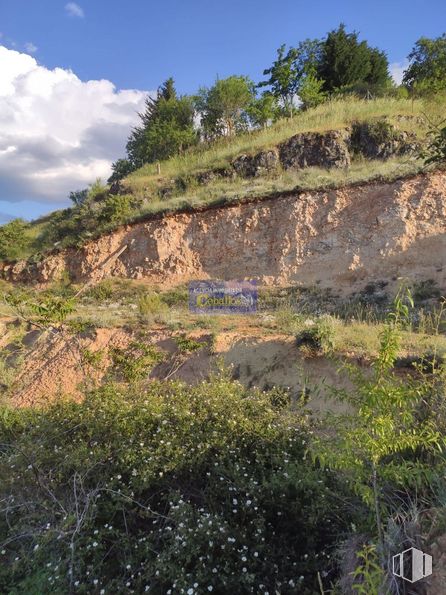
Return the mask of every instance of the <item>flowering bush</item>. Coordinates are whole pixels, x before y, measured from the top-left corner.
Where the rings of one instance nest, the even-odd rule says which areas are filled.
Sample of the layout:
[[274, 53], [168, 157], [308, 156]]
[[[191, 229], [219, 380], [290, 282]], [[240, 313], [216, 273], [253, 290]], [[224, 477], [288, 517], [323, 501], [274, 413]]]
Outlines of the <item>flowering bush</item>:
[[343, 514], [340, 506], [346, 488], [337, 484], [334, 475], [313, 465], [305, 450], [311, 429], [305, 413], [290, 417], [273, 391], [268, 393], [246, 389], [221, 375], [195, 387], [169, 382], [123, 387], [109, 385], [87, 396], [82, 403], [60, 402], [40, 410], [0, 410], [0, 462], [2, 513], [0, 517], [0, 593], [183, 593], [188, 595], [207, 593], [316, 593], [319, 573], [327, 580], [337, 572], [332, 557], [333, 547], [349, 528], [353, 514]]

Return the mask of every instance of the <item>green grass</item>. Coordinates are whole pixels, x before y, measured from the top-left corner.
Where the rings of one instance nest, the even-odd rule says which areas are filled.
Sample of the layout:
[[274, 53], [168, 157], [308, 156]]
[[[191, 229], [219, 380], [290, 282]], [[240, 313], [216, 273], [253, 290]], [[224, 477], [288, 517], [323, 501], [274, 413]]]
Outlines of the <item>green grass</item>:
[[[426, 133], [428, 124], [424, 117], [425, 113], [431, 120], [441, 116], [444, 111], [445, 98], [441, 97], [434, 101], [385, 98], [364, 101], [353, 98], [334, 99], [313, 109], [299, 113], [292, 119], [281, 120], [264, 130], [244, 134], [231, 139], [224, 139], [211, 145], [197, 148], [161, 163], [161, 179], [157, 172], [156, 164], [145, 165], [127, 178], [126, 183], [134, 193], [146, 194], [148, 190], [158, 187], [162, 180], [203, 171], [227, 165], [234, 157], [243, 153], [252, 154], [263, 149], [271, 148], [297, 133], [309, 131], [321, 132], [346, 127], [356, 120], [367, 120], [384, 116], [400, 128], [423, 137]], [[408, 118], [402, 120], [401, 115]]]
[[[446, 96], [440, 95], [433, 100], [382, 98], [367, 101], [350, 98], [334, 99], [316, 108], [298, 113], [294, 118], [281, 120], [267, 129], [243, 134], [230, 139], [223, 139], [210, 145], [203, 145], [161, 163], [161, 175], [158, 176], [156, 164], [148, 164], [129, 176], [124, 182], [138, 205], [118, 221], [103, 222], [87, 230], [68, 231], [61, 242], [53, 244], [48, 233], [52, 225], [58, 225], [59, 212], [52, 213], [33, 222], [27, 232], [27, 244], [19, 256], [25, 258], [67, 245], [76, 245], [112, 231], [118, 224], [131, 223], [164, 213], [213, 205], [215, 206], [257, 198], [268, 198], [284, 192], [339, 187], [351, 184], [376, 180], [390, 180], [415, 174], [424, 168], [421, 159], [406, 157], [393, 158], [383, 162], [356, 158], [347, 170], [339, 169], [326, 170], [312, 167], [296, 171], [279, 171], [275, 174], [253, 179], [217, 179], [205, 186], [199, 186], [193, 177], [195, 173], [229, 165], [233, 158], [244, 153], [252, 154], [277, 145], [297, 133], [308, 131], [323, 131], [348, 127], [352, 122], [385, 118], [401, 130], [414, 133], [421, 140], [426, 137], [431, 122], [437, 121], [442, 117], [446, 103]], [[184, 179], [186, 190], [175, 189], [169, 197], [160, 198], [159, 189], [174, 186], [177, 179]]]
[[362, 182], [381, 181], [390, 181], [418, 173], [424, 169], [423, 163], [420, 159], [410, 158], [406, 156], [382, 161], [359, 160], [352, 163], [351, 167], [347, 170], [339, 169], [328, 170], [314, 167], [305, 168], [300, 170], [283, 172], [275, 176], [250, 179], [239, 178], [223, 180], [218, 180], [205, 186], [191, 188], [185, 192], [167, 200], [154, 199], [146, 203], [137, 214], [131, 220], [136, 221], [156, 214], [173, 212], [195, 208], [221, 205], [240, 202], [256, 198], [269, 198], [284, 192], [314, 190], [326, 188], [335, 188]]

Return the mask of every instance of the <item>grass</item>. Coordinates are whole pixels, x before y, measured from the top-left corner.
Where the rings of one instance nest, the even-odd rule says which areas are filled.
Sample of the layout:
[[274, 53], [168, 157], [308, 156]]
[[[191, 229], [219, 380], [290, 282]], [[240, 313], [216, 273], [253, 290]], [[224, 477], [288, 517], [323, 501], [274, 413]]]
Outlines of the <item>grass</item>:
[[323, 188], [335, 188], [361, 182], [384, 181], [390, 182], [396, 179], [418, 173], [424, 169], [422, 160], [406, 157], [402, 157], [381, 161], [360, 160], [353, 162], [348, 170], [336, 169], [328, 170], [320, 168], [311, 167], [296, 171], [287, 171], [273, 177], [262, 177], [251, 179], [236, 178], [229, 180], [218, 180], [203, 187], [193, 187], [183, 193], [166, 200], [154, 199], [147, 203], [132, 220], [137, 221], [153, 215], [203, 207], [215, 206], [240, 202], [256, 198], [269, 198], [284, 192], [317, 190]]
[[[386, 98], [365, 101], [352, 98], [334, 99], [311, 110], [300, 112], [292, 119], [281, 120], [264, 130], [243, 134], [231, 139], [224, 139], [211, 145], [193, 149], [179, 156], [174, 157], [161, 163], [161, 180], [226, 166], [233, 158], [243, 153], [252, 154], [261, 150], [271, 148], [297, 133], [309, 131], [321, 132], [347, 127], [357, 120], [367, 120], [385, 116], [390, 122], [407, 131], [416, 133], [420, 137], [425, 136], [429, 123], [423, 118], [425, 113], [431, 120], [441, 116], [444, 110], [444, 98], [440, 97], [433, 101]], [[145, 194], [150, 189], [158, 187], [160, 182], [156, 164], [147, 164], [129, 176], [126, 181], [132, 192]], [[408, 119], [401, 120], [400, 116], [406, 116]]]
[[[266, 129], [242, 134], [233, 138], [202, 145], [161, 163], [161, 175], [158, 174], [156, 164], [148, 164], [129, 176], [124, 182], [135, 203], [131, 211], [117, 221], [103, 222], [87, 230], [67, 231], [62, 242], [53, 244], [54, 233], [47, 233], [55, 226], [66, 225], [71, 213], [66, 211], [61, 224], [58, 211], [32, 222], [27, 232], [27, 244], [20, 254], [20, 258], [27, 258], [66, 245], [77, 245], [112, 231], [120, 224], [132, 223], [165, 213], [208, 206], [215, 206], [257, 198], [268, 198], [284, 192], [339, 187], [351, 184], [376, 180], [390, 180], [415, 174], [423, 168], [422, 160], [406, 157], [394, 158], [384, 162], [355, 159], [348, 170], [335, 169], [307, 168], [297, 171], [279, 171], [275, 174], [253, 179], [217, 179], [205, 186], [198, 184], [194, 178], [195, 173], [228, 166], [235, 157], [244, 153], [252, 154], [275, 146], [297, 133], [308, 131], [322, 131], [345, 128], [354, 122], [385, 118], [400, 129], [414, 133], [421, 140], [426, 137], [430, 122], [438, 121], [444, 112], [446, 96], [440, 95], [433, 100], [413, 100], [389, 98], [380, 98], [368, 101], [351, 98], [334, 99], [316, 108], [298, 113], [294, 118], [281, 120]], [[160, 198], [159, 189], [173, 187], [171, 195]], [[180, 178], [185, 183], [175, 186]]]

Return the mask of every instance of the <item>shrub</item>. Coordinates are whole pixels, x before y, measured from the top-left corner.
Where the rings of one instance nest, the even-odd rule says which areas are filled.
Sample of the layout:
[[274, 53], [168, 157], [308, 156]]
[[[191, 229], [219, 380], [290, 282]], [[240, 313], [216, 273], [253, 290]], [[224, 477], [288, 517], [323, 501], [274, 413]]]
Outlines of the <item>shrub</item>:
[[298, 333], [296, 337], [296, 345], [299, 347], [306, 346], [310, 351], [326, 353], [333, 351], [335, 343], [335, 333], [334, 320], [331, 316], [327, 315], [321, 317], [314, 322], [306, 329]]
[[104, 202], [99, 219], [104, 223], [118, 224], [123, 222], [130, 216], [132, 209], [131, 203], [133, 197], [130, 195], [107, 195]]
[[116, 347], [111, 350], [112, 361], [113, 365], [112, 374], [127, 382], [133, 382], [141, 380], [148, 376], [153, 367], [163, 359], [163, 355], [155, 346], [149, 345], [139, 341], [134, 341], [126, 348], [118, 348]]
[[200, 349], [203, 347], [203, 343], [200, 342], [188, 337], [184, 334], [174, 338], [177, 344], [178, 350], [182, 353], [191, 353]]
[[19, 257], [21, 253], [29, 243], [29, 240], [26, 233], [30, 225], [21, 219], [15, 219], [4, 225], [0, 226], [0, 259], [15, 259]]
[[137, 304], [139, 313], [142, 318], [147, 321], [150, 322], [154, 321], [159, 322], [163, 321], [164, 317], [168, 311], [168, 307], [159, 294], [152, 292], [150, 293], [145, 293], [138, 298]]
[[305, 457], [308, 427], [305, 417], [290, 419], [283, 409], [273, 405], [271, 395], [243, 388], [221, 376], [192, 388], [179, 383], [152, 383], [142, 390], [108, 386], [88, 395], [83, 403], [60, 402], [41, 410], [0, 410], [0, 462], [2, 513], [0, 520], [0, 543], [3, 562], [0, 571], [0, 592], [17, 593], [104, 593], [151, 592], [156, 594], [175, 593], [273, 593], [310, 595], [317, 591], [317, 571], [333, 576], [332, 547], [347, 530], [350, 520], [340, 510], [346, 491], [333, 476], [316, 467]]

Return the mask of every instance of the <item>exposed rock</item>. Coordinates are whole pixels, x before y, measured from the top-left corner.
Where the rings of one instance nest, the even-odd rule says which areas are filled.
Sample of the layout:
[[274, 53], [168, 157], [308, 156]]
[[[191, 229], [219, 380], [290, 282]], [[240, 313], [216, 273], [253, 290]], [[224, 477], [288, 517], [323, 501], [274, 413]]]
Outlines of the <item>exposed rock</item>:
[[350, 166], [350, 156], [347, 141], [348, 135], [346, 131], [330, 131], [325, 133], [312, 132], [297, 134], [279, 146], [280, 161], [285, 169], [294, 168], [302, 168], [310, 166], [314, 166], [326, 168], [338, 167], [339, 168]]
[[[442, 292], [446, 289], [446, 279], [443, 267], [446, 248], [446, 174], [439, 170], [428, 174], [415, 176], [393, 182], [378, 182], [331, 190], [309, 191], [244, 203], [215, 207], [204, 210], [170, 214], [119, 228], [78, 248], [64, 250], [47, 256], [40, 262], [31, 264], [22, 261], [14, 265], [0, 264], [0, 276], [11, 281], [47, 284], [67, 270], [73, 282], [101, 279], [105, 276], [130, 277], [135, 274], [151, 283], [170, 287], [201, 278], [239, 279], [254, 278], [266, 285], [318, 284], [322, 289], [330, 287], [345, 295], [360, 291], [368, 284], [389, 281], [388, 292], [392, 293], [392, 280], [402, 276], [417, 282], [432, 278]], [[104, 264], [112, 253], [120, 255], [104, 271]]]
[[415, 152], [419, 148], [415, 134], [397, 130], [393, 125], [384, 120], [378, 120], [374, 122], [358, 122], [353, 124], [350, 140], [351, 147], [354, 152], [359, 153], [365, 157], [371, 159], [387, 159], [391, 157]]
[[262, 151], [254, 155], [241, 155], [235, 159], [232, 163], [233, 168], [239, 176], [247, 178], [251, 177], [262, 176], [272, 172], [276, 171], [280, 164], [277, 149]]

